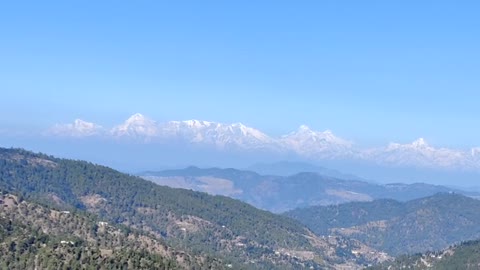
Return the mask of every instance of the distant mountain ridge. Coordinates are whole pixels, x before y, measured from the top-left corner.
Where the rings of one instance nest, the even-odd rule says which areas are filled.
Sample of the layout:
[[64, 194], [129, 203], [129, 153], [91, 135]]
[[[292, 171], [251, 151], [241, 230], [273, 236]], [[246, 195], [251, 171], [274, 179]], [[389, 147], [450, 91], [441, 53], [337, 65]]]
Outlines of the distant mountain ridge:
[[121, 124], [109, 129], [97, 124], [78, 119], [71, 124], [57, 124], [44, 133], [48, 136], [79, 138], [101, 138], [109, 140], [132, 142], [147, 144], [161, 144], [168, 145], [175, 144], [197, 146], [212, 150], [225, 152], [234, 151], [260, 152], [287, 157], [292, 155], [309, 160], [349, 160], [355, 162], [367, 162], [384, 166], [459, 170], [480, 171], [480, 147], [474, 147], [469, 150], [461, 150], [445, 148], [437, 148], [430, 145], [422, 137], [408, 144], [391, 143], [385, 147], [371, 148], [362, 148], [350, 141], [339, 137], [329, 130], [323, 131], [314, 131], [305, 125], [301, 125], [298, 130], [279, 137], [271, 137], [257, 129], [238, 123], [228, 124], [197, 120], [173, 121], [159, 123], [146, 117], [142, 114], [136, 113]]
[[326, 176], [342, 179], [354, 180], [367, 181], [367, 180], [352, 174], [344, 173], [339, 171], [316, 165], [304, 162], [282, 161], [271, 163], [258, 163], [250, 166], [245, 169], [248, 170], [264, 175], [289, 176], [303, 172], [311, 172]]
[[178, 188], [188, 189], [205, 192], [215, 195], [222, 195], [241, 200], [260, 208], [275, 212], [283, 212], [297, 208], [318, 205], [326, 205], [343, 203], [353, 201], [370, 201], [376, 199], [385, 198], [403, 201], [429, 196], [441, 192], [455, 192], [471, 196], [480, 196], [479, 193], [464, 191], [448, 187], [418, 183], [414, 184], [389, 184], [383, 185], [350, 178], [342, 179], [310, 172], [297, 173], [293, 175], [284, 176], [268, 175], [262, 175], [252, 171], [233, 169], [208, 168], [204, 169], [192, 166], [184, 169], [159, 171], [160, 172], [145, 172], [138, 174], [142, 177], [158, 184]]

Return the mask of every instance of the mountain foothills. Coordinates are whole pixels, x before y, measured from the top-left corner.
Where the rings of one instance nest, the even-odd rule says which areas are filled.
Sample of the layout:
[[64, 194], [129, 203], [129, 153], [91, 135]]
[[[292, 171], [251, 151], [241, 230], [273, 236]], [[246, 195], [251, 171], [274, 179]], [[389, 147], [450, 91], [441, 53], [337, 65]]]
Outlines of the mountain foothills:
[[0, 269], [189, 269], [216, 268], [221, 266], [220, 262], [208, 257], [197, 257], [178, 251], [173, 250], [151, 235], [123, 226], [119, 226], [98, 220], [95, 216], [77, 211], [60, 211], [35, 203], [30, 202], [11, 194], [0, 194], [0, 201], [0, 263]]
[[[311, 172], [305, 172], [287, 176], [261, 175], [255, 172], [233, 169], [226, 169], [212, 168], [204, 169], [193, 167], [177, 170], [168, 170], [157, 172], [143, 172], [140, 176], [155, 183], [176, 188], [182, 188], [205, 192], [216, 195], [223, 195], [244, 201], [256, 207], [278, 213], [298, 208], [311, 206], [336, 204], [354, 201], [370, 201], [385, 198], [406, 201], [432, 195], [441, 192], [453, 192], [480, 197], [480, 193], [464, 191], [442, 186], [418, 183], [414, 184], [390, 184], [382, 185], [359, 180], [356, 176], [343, 175], [336, 171], [302, 166], [307, 169], [318, 170], [322, 173], [352, 178], [353, 180], [340, 179]], [[281, 163], [286, 167], [290, 163]]]
[[448, 248], [441, 251], [432, 252], [428, 252], [421, 254], [407, 255], [398, 257], [394, 261], [390, 261], [374, 266], [366, 268], [368, 270], [380, 270], [387, 269], [391, 270], [412, 269], [425, 270], [425, 269], [448, 270], [456, 269], [461, 270], [474, 270], [479, 269], [480, 261], [480, 243], [479, 239], [474, 241], [468, 241]]
[[315, 131], [303, 124], [297, 131], [275, 138], [269, 136], [258, 130], [239, 123], [229, 124], [197, 120], [173, 121], [162, 123], [157, 122], [137, 113], [133, 115], [121, 124], [109, 129], [97, 124], [77, 119], [71, 124], [58, 124], [49, 129], [44, 135], [50, 136], [69, 137], [78, 139], [93, 138], [107, 140], [133, 142], [154, 145], [169, 145], [176, 144], [184, 146], [188, 145], [194, 148], [208, 149], [223, 152], [245, 152], [258, 154], [267, 154], [271, 157], [296, 158], [316, 161], [325, 160], [350, 161], [360, 166], [364, 163], [392, 167], [411, 167], [431, 169], [458, 170], [480, 172], [480, 148], [476, 147], [466, 150], [460, 150], [445, 148], [437, 148], [430, 145], [422, 138], [408, 144], [392, 143], [385, 147], [371, 148], [363, 148], [347, 140], [338, 137], [328, 130], [323, 132]]
[[286, 213], [284, 215], [297, 219], [319, 235], [343, 236], [355, 239], [367, 245], [386, 252], [390, 255], [394, 256], [441, 249], [462, 241], [471, 240], [480, 238], [480, 201], [456, 193], [440, 193], [429, 197], [403, 202], [386, 199], [369, 202], [361, 202], [327, 206], [319, 206], [294, 210]]
[[[0, 151], [0, 189], [9, 194], [2, 197], [2, 240], [10, 244], [9, 259], [2, 259], [2, 263], [19, 263], [18, 269], [26, 265], [41, 265], [60, 264], [58, 257], [65, 258], [64, 264], [74, 263], [68, 258], [85, 258], [85, 265], [115, 260], [122, 265], [137, 265], [141, 267], [175, 265], [181, 268], [215, 269], [222, 268], [247, 269], [359, 269], [364, 265], [385, 261], [388, 256], [355, 240], [340, 235], [333, 237], [318, 236], [293, 219], [257, 209], [245, 203], [222, 196], [214, 196], [203, 193], [160, 186], [137, 177], [124, 174], [109, 168], [82, 161], [61, 159], [17, 149], [2, 149]], [[47, 254], [57, 253], [52, 259]], [[143, 254], [146, 260], [138, 259]], [[112, 262], [112, 268], [116, 267], [116, 262]]]

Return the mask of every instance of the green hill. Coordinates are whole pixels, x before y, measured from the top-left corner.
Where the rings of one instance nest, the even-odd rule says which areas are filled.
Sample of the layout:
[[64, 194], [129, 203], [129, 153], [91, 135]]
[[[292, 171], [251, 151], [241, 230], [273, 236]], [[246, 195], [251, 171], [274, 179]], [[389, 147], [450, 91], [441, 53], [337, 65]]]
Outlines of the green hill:
[[450, 247], [441, 251], [429, 252], [422, 254], [418, 254], [407, 256], [400, 256], [392, 262], [387, 262], [366, 269], [370, 270], [378, 270], [387, 269], [392, 270], [411, 269], [422, 270], [426, 269], [445, 270], [474, 270], [479, 269], [480, 263], [480, 240], [475, 240], [462, 243], [456, 246]]
[[163, 269], [208, 269], [220, 266], [221, 262], [205, 257], [196, 257], [170, 248], [161, 241], [147, 234], [132, 230], [123, 226], [118, 227], [103, 221], [98, 221], [91, 215], [79, 212], [60, 211], [27, 201], [10, 194], [0, 194], [0, 269]]
[[356, 239], [368, 245], [387, 252], [391, 255], [395, 256], [407, 253], [411, 254], [431, 250], [438, 250], [463, 241], [480, 238], [480, 201], [454, 193], [440, 193], [432, 196], [403, 203], [391, 200], [379, 200], [371, 202], [348, 203], [339, 205], [323, 207], [313, 207], [294, 210], [285, 214], [300, 221], [319, 235], [340, 235]]

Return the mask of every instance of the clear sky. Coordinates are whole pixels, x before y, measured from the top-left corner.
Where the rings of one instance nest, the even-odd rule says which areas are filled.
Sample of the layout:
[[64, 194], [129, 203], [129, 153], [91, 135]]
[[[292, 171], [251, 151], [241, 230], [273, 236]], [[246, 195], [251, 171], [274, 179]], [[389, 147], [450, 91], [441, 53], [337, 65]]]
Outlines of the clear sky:
[[139, 112], [158, 121], [196, 119], [224, 122], [242, 122], [274, 136], [290, 132], [305, 123], [315, 130], [331, 129], [335, 134], [361, 144], [380, 145], [390, 141], [407, 142], [423, 136], [434, 145], [462, 147], [480, 146], [480, 1], [271, 1], [3, 1], [0, 5], [0, 87], [2, 95], [0, 110], [0, 132], [13, 132], [46, 128], [55, 123], [64, 123], [79, 118], [108, 126], [118, 124], [134, 113]]

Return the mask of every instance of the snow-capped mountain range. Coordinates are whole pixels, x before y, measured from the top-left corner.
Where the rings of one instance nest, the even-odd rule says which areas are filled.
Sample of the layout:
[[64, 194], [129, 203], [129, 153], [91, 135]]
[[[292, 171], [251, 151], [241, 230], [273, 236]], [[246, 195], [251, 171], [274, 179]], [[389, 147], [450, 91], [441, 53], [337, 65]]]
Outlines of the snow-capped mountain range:
[[84, 121], [80, 119], [76, 119], [73, 123], [69, 124], [56, 124], [45, 133], [57, 136], [82, 137], [86, 137], [104, 134], [104, 130], [102, 126], [89, 122]]
[[354, 160], [371, 162], [382, 165], [415, 167], [472, 170], [476, 171], [480, 170], [480, 147], [473, 148], [468, 151], [445, 148], [436, 148], [430, 145], [422, 138], [406, 144], [392, 143], [384, 147], [369, 149], [363, 149], [352, 142], [336, 136], [330, 131], [315, 131], [304, 125], [300, 126], [298, 130], [278, 138], [273, 138], [258, 130], [244, 125], [240, 123], [228, 124], [196, 120], [174, 121], [159, 123], [138, 113], [128, 118], [125, 122], [110, 129], [104, 128], [100, 125], [78, 119], [69, 124], [56, 124], [44, 134], [51, 136], [82, 138], [93, 138], [97, 137], [111, 140], [137, 142], [148, 144], [164, 144], [179, 143], [203, 146], [220, 151], [264, 151], [276, 154], [294, 154], [302, 158], [312, 160]]
[[314, 131], [305, 125], [301, 125], [298, 130], [282, 137], [278, 141], [278, 143], [287, 149], [291, 149], [298, 154], [310, 158], [314, 158], [325, 159], [354, 157], [355, 153], [352, 142], [342, 139], [336, 136], [329, 130], [322, 132]]

